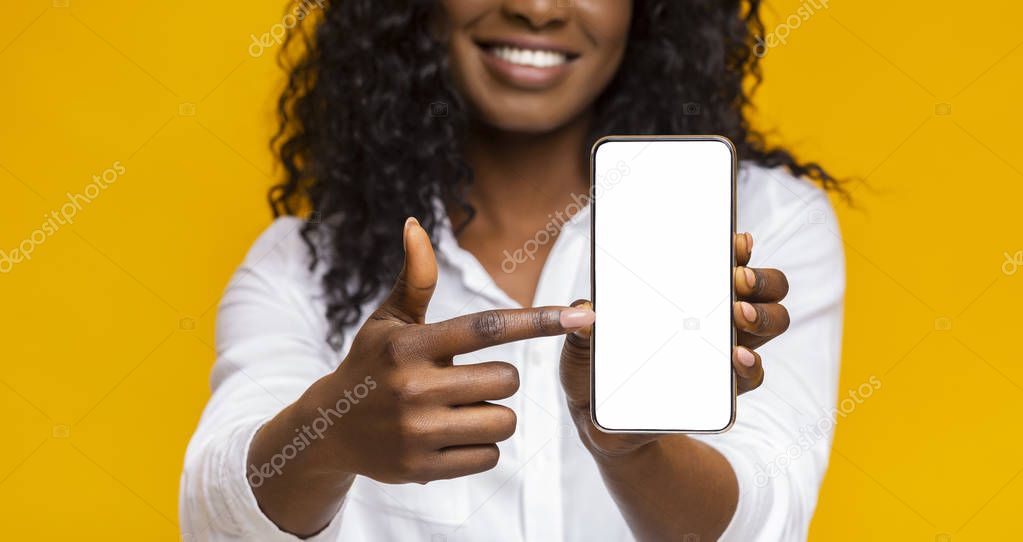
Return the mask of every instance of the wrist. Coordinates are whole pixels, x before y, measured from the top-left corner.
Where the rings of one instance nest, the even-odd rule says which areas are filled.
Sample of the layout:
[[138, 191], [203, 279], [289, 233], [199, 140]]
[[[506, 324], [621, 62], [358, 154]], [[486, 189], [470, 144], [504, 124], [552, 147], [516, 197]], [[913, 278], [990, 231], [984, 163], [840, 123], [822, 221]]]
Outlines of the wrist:
[[335, 408], [336, 399], [331, 392], [336, 386], [330, 381], [336, 376], [332, 373], [316, 382], [294, 403], [283, 411], [283, 426], [288, 428], [291, 436], [290, 442], [295, 448], [295, 459], [301, 462], [305, 477], [311, 479], [324, 478], [342, 482], [356, 474], [350, 466], [351, 462], [345, 448], [334, 443], [347, 441], [343, 434], [346, 429], [343, 417]]
[[[584, 441], [584, 446], [600, 467], [614, 467], [634, 463], [652, 455], [659, 446], [659, 439], [655, 437], [647, 439], [648, 435], [619, 434], [609, 434], [603, 433], [594, 427], [591, 431], [599, 434]], [[643, 438], [642, 442], [628, 442], [638, 437]]]
[[343, 462], [330, 462], [331, 446], [312, 431], [314, 420], [309, 413], [318, 411], [311, 388], [301, 398], [284, 409], [257, 431], [250, 442], [248, 457], [250, 468], [249, 484], [261, 511], [281, 529], [301, 537], [311, 536], [324, 528], [337, 513], [344, 498], [355, 477], [338, 466]]
[[646, 453], [667, 435], [643, 433], [610, 433], [602, 431], [594, 424], [590, 418], [588, 410], [570, 409], [582, 444], [598, 463], [604, 465], [627, 462]]
[[328, 486], [344, 476], [345, 472], [338, 472], [331, 468], [325, 461], [326, 454], [316, 449], [327, 447], [322, 443], [316, 442], [316, 434], [311, 438], [303, 431], [303, 427], [310, 427], [301, 405], [297, 402], [287, 407], [257, 430], [249, 444], [248, 461], [250, 472], [259, 474], [262, 484], [279, 490], [285, 486], [303, 485]]

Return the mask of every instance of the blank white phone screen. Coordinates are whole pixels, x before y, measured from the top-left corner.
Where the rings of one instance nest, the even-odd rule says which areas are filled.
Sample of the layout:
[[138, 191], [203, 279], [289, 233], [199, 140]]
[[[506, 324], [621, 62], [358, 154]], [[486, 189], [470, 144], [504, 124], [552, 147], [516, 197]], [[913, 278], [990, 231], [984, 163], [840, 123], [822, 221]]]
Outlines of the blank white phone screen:
[[602, 140], [593, 150], [593, 222], [592, 253], [593, 297], [598, 319], [594, 328], [592, 390], [594, 422], [607, 431], [719, 432], [729, 428], [734, 416], [734, 389], [731, 360], [734, 179], [734, 149], [724, 139], [621, 139]]

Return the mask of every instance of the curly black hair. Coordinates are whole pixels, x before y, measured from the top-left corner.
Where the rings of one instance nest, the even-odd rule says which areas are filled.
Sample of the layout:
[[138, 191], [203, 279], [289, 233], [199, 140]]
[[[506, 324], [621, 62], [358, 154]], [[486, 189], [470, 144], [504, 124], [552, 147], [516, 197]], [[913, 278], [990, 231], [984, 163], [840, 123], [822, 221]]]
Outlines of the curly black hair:
[[[312, 264], [325, 263], [323, 281], [332, 344], [338, 344], [343, 328], [360, 321], [363, 306], [390, 285], [404, 258], [395, 227], [407, 216], [417, 216], [431, 235], [442, 219], [434, 203], [437, 199], [462, 205], [471, 221], [473, 214], [465, 193], [474, 176], [460, 149], [468, 127], [468, 109], [450, 79], [446, 46], [430, 31], [438, 0], [327, 0], [309, 28], [298, 28], [288, 39], [281, 59], [290, 76], [278, 103], [279, 129], [273, 143], [287, 178], [272, 188], [268, 197], [275, 216], [309, 212], [316, 218], [303, 225], [302, 235], [312, 253]], [[592, 141], [606, 134], [720, 134], [732, 139], [742, 160], [768, 167], [785, 167], [794, 175], [812, 179], [829, 189], [842, 190], [838, 181], [817, 164], [799, 162], [787, 150], [768, 146], [763, 135], [750, 127], [747, 117], [752, 94], [762, 78], [756, 47], [765, 33], [759, 14], [761, 0], [634, 0], [633, 15], [625, 57], [618, 73], [594, 105]], [[290, 61], [289, 52], [297, 45], [302, 50]]]

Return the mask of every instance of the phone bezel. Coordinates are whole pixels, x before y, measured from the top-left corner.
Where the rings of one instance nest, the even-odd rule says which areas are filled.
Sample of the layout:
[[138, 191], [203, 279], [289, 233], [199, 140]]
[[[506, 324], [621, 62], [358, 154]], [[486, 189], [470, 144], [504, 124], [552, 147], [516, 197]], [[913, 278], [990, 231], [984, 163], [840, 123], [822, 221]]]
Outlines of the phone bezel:
[[[714, 141], [722, 143], [728, 148], [731, 157], [730, 192], [731, 201], [730, 242], [731, 273], [729, 278], [731, 303], [736, 303], [734, 276], [734, 270], [736, 265], [734, 236], [736, 228], [736, 194], [738, 165], [737, 152], [733, 143], [727, 137], [716, 135], [610, 135], [598, 139], [591, 148], [590, 157], [590, 270], [591, 290], [590, 299], [595, 311], [599, 311], [596, 296], [596, 274], [595, 265], [597, 208], [594, 190], [596, 178], [595, 161], [597, 151], [602, 144], [613, 142], [624, 142], [647, 141], [653, 142], [678, 141], [686, 142], [705, 141]], [[623, 434], [633, 433], [662, 434], [719, 434], [728, 431], [735, 423], [737, 411], [737, 383], [734, 367], [731, 372], [731, 410], [729, 421], [724, 427], [716, 429], [612, 429], [604, 427], [597, 421], [595, 393], [596, 353], [596, 327], [599, 323], [599, 316], [590, 338], [590, 420], [601, 432]], [[736, 329], [733, 322], [730, 331], [730, 340], [729, 361], [736, 345]]]

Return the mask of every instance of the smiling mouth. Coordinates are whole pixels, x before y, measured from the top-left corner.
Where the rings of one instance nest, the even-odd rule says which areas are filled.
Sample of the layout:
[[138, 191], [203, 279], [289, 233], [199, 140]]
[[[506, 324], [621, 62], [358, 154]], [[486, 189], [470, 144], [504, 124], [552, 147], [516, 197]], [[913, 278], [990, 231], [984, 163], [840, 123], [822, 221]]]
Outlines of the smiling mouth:
[[575, 61], [581, 54], [566, 50], [552, 43], [545, 43], [538, 40], [504, 40], [484, 41], [480, 40], [475, 42], [482, 54], [483, 64], [491, 75], [506, 86], [523, 91], [539, 91], [551, 88], [568, 76]]
[[571, 59], [567, 54], [556, 51], [536, 49], [526, 49], [503, 45], [485, 47], [486, 51], [498, 58], [512, 64], [536, 68], [549, 68], [567, 64]]
[[540, 69], [549, 68], [555, 68], [567, 64], [580, 55], [557, 50], [537, 48], [530, 48], [504, 43], [478, 43], [479, 47], [489, 54], [503, 61], [514, 65]]

